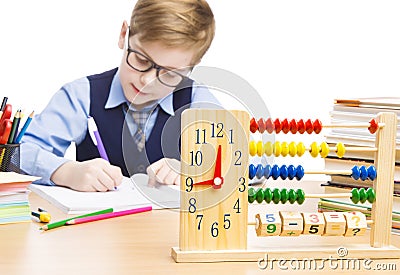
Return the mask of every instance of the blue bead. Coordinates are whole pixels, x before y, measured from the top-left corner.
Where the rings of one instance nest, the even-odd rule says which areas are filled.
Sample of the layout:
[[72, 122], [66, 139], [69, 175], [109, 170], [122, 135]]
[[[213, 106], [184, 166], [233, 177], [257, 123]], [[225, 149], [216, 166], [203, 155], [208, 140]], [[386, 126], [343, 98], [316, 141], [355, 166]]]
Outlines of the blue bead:
[[293, 180], [295, 178], [296, 174], [296, 170], [297, 170], [295, 166], [293, 165], [289, 165], [288, 168], [288, 178], [289, 180]]
[[373, 166], [369, 166], [367, 170], [368, 172], [368, 178], [373, 181], [374, 180], [376, 179], [377, 175], [376, 169], [375, 166], [371, 165]]
[[285, 180], [288, 176], [288, 170], [286, 165], [282, 165], [280, 169], [280, 175], [281, 179]]
[[358, 180], [360, 177], [360, 170], [357, 166], [353, 166], [352, 170], [351, 168], [352, 172], [351, 176], [354, 180]]
[[273, 165], [273, 166], [271, 170], [271, 175], [274, 180], [278, 179], [280, 175], [280, 169], [278, 165]]
[[249, 179], [253, 179], [256, 174], [256, 167], [252, 164], [250, 164], [249, 167]]
[[298, 165], [296, 171], [296, 178], [297, 180], [301, 180], [303, 178], [304, 174], [304, 168], [300, 165]]
[[257, 165], [256, 176], [259, 180], [260, 179], [262, 178], [264, 174], [264, 170], [262, 165], [260, 164]]
[[368, 179], [368, 172], [366, 167], [365, 166], [361, 166], [360, 169], [360, 178], [363, 182], [364, 181], [367, 179]]
[[271, 174], [271, 166], [268, 164], [267, 164], [264, 169], [264, 176], [267, 180], [270, 176]]

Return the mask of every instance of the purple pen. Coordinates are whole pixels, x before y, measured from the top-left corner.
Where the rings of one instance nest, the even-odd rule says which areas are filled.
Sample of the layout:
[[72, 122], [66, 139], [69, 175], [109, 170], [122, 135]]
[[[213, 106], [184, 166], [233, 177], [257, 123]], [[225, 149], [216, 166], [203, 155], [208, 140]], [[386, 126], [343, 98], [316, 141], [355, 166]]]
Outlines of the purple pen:
[[109, 161], [108, 157], [106, 152], [102, 141], [96, 124], [93, 117], [89, 116], [88, 119], [88, 127], [89, 133], [91, 137], [93, 142], [97, 147], [99, 153], [102, 159]]

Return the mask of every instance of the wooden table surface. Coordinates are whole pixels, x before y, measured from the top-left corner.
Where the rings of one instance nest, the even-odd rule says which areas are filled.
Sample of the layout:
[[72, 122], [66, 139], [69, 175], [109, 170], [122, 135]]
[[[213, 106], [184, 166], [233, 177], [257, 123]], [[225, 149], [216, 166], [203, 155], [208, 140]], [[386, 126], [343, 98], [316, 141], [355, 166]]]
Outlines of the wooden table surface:
[[[303, 274], [309, 273], [309, 270], [295, 270], [286, 264], [286, 271], [275, 265], [272, 271], [270, 267], [263, 270], [259, 268], [257, 262], [193, 263], [175, 263], [170, 255], [172, 246], [178, 246], [179, 220], [179, 213], [175, 210], [154, 210], [149, 212], [90, 223], [59, 228], [43, 232], [38, 230], [41, 225], [35, 222], [5, 225], [0, 226], [0, 274], [10, 275], [19, 274], [140, 274], [258, 274], [291, 272]], [[341, 274], [395, 274], [400, 270], [400, 260], [388, 259], [386, 260], [374, 260], [370, 265], [373, 270], [367, 271], [363, 269], [356, 271], [338, 267], [332, 269], [326, 262], [324, 271], [311, 271], [318, 272]], [[43, 199], [32, 193], [30, 197], [31, 209], [43, 208], [50, 212], [54, 221], [69, 217]], [[400, 236], [393, 236], [393, 244], [400, 248]], [[384, 268], [396, 269], [397, 271], [388, 271], [376, 270]], [[358, 238], [364, 238], [368, 243], [368, 236]]]

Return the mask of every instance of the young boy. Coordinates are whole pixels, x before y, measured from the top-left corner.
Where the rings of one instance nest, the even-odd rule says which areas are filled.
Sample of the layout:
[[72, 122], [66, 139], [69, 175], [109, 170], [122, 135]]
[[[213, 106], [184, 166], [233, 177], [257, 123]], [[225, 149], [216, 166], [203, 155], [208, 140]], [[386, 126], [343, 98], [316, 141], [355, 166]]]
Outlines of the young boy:
[[[118, 68], [96, 75], [85, 77], [64, 85], [53, 97], [47, 107], [32, 122], [22, 141], [21, 150], [21, 168], [26, 173], [43, 177], [37, 183], [64, 186], [81, 191], [103, 191], [112, 190], [122, 182], [122, 178], [140, 172], [149, 172], [149, 183], [179, 184], [179, 172], [173, 167], [179, 167], [179, 149], [180, 115], [183, 110], [200, 102], [218, 103], [207, 89], [194, 85], [188, 76], [195, 65], [198, 64], [213, 40], [215, 27], [213, 13], [205, 0], [138, 0], [132, 13], [130, 25], [124, 20], [120, 33], [118, 45], [123, 51], [121, 63]], [[88, 132], [88, 116], [94, 117], [109, 160], [101, 159], [97, 148], [93, 143]], [[71, 142], [75, 142], [77, 161], [67, 160], [64, 155]]]

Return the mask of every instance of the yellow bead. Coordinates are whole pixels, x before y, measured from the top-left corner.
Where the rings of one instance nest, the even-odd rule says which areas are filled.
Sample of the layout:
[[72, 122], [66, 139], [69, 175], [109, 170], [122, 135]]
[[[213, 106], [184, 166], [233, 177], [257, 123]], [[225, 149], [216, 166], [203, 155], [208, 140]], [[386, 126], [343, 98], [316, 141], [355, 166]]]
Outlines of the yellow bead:
[[315, 158], [317, 157], [320, 151], [319, 147], [317, 143], [318, 142], [313, 142], [311, 145], [310, 152], [311, 156]]
[[327, 143], [326, 142], [322, 142], [320, 146], [320, 154], [322, 158], [326, 158], [328, 156], [330, 149], [329, 151], [329, 147]]
[[284, 158], [285, 157], [288, 155], [289, 151], [289, 147], [288, 143], [284, 141], [283, 143], [282, 141], [281, 148], [281, 154]]
[[282, 150], [281, 145], [279, 141], [276, 141], [274, 144], [273, 150], [274, 154], [276, 157], [280, 156]]
[[345, 145], [344, 147], [343, 143], [338, 143], [336, 146], [336, 153], [339, 158], [342, 158], [344, 155], [346, 150], [345, 149]]
[[305, 147], [303, 143], [301, 142], [300, 141], [297, 145], [297, 154], [300, 158], [305, 152]]
[[273, 153], [273, 147], [271, 142], [269, 141], [265, 143], [264, 146], [264, 151], [266, 155], [267, 156], [271, 156]]
[[249, 152], [251, 156], [255, 156], [256, 152], [256, 146], [255, 141], [250, 141], [249, 146]]
[[296, 143], [292, 141], [289, 145], [289, 154], [291, 157], [295, 157], [297, 153], [297, 150]]
[[257, 155], [261, 157], [262, 156], [264, 152], [263, 149], [263, 145], [262, 141], [258, 141], [256, 146], [257, 148]]

